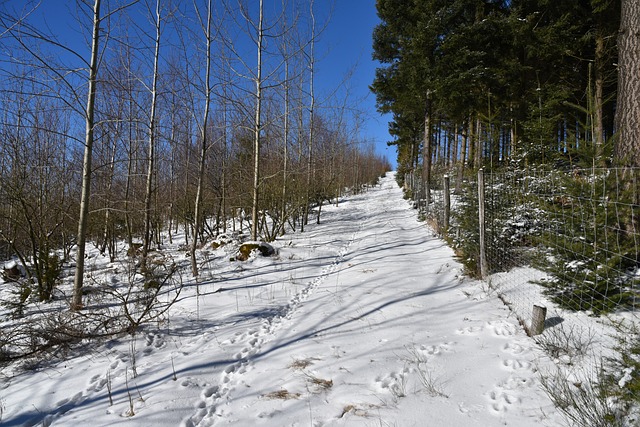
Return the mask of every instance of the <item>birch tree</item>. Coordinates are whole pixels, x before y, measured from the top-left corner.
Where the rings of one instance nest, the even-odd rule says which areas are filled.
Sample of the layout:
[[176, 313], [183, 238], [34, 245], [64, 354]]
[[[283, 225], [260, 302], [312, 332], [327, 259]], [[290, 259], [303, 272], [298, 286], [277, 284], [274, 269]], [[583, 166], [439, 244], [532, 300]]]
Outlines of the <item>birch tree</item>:
[[257, 57], [255, 83], [255, 114], [254, 121], [253, 170], [254, 175], [253, 184], [252, 209], [252, 218], [251, 231], [252, 239], [258, 240], [258, 224], [260, 173], [260, 152], [262, 123], [261, 125], [262, 107], [262, 65], [263, 43], [264, 32], [263, 25], [264, 16], [263, 15], [263, 0], [259, 0], [259, 14], [257, 30]]
[[314, 171], [313, 168], [314, 130], [315, 106], [314, 76], [315, 58], [315, 54], [314, 50], [315, 46], [316, 27], [314, 9], [314, 2], [311, 0], [309, 6], [311, 22], [311, 35], [309, 47], [308, 61], [309, 77], [309, 128], [307, 154], [307, 162], [306, 189], [304, 205], [304, 216], [301, 225], [301, 231], [304, 231], [304, 227], [308, 222], [310, 203], [310, 195]]
[[159, 74], [159, 62], [162, 21], [160, 7], [160, 0], [156, 0], [155, 11], [155, 31], [153, 67], [151, 89], [151, 100], [148, 130], [148, 151], [146, 185], [144, 208], [144, 230], [142, 252], [142, 265], [146, 264], [146, 258], [150, 247], [151, 235], [151, 207], [153, 192], [153, 181], [155, 166], [155, 154], [157, 134], [156, 126], [157, 120], [158, 87], [157, 86]]
[[212, 89], [211, 85], [212, 39], [212, 0], [208, 0], [205, 19], [203, 19], [196, 7], [196, 14], [201, 28], [205, 37], [205, 65], [204, 88], [204, 103], [203, 120], [199, 127], [201, 142], [195, 203], [193, 237], [190, 252], [192, 273], [196, 278], [198, 275], [198, 269], [196, 259], [196, 250], [198, 242], [200, 224], [202, 220], [202, 203], [204, 180], [204, 175], [209, 142], [207, 129], [210, 111]]
[[87, 102], [85, 113], [85, 135], [81, 194], [77, 241], [76, 264], [73, 298], [71, 308], [76, 311], [82, 308], [82, 291], [84, 276], [84, 265], [87, 228], [89, 219], [89, 201], [91, 190], [92, 166], [92, 155], [94, 139], [96, 86], [97, 82], [101, 16], [101, 0], [94, 0], [91, 54], [89, 66]]

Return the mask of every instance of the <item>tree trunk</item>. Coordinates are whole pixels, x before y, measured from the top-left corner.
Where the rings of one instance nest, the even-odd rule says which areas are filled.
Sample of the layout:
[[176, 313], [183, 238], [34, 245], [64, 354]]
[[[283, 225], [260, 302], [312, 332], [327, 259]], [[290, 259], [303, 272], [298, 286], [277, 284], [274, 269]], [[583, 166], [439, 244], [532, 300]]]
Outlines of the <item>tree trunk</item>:
[[100, 34], [100, 10], [101, 0], [95, 0], [94, 5], [91, 57], [89, 71], [89, 81], [87, 103], [85, 121], [85, 144], [83, 164], [83, 171], [77, 244], [76, 267], [74, 281], [74, 285], [73, 300], [71, 306], [71, 310], [80, 310], [82, 307], [82, 291], [84, 275], [84, 265], [86, 238], [86, 234], [89, 217], [89, 204], [92, 173], [92, 155], [94, 135], [94, 117], [98, 63], [98, 50]]
[[260, 161], [261, 129], [262, 77], [262, 63], [263, 41], [263, 0], [259, 1], [259, 15], [257, 45], [257, 72], [255, 81], [256, 87], [256, 91], [255, 95], [256, 99], [254, 131], [254, 176], [253, 187], [251, 236], [253, 240], [258, 240], [258, 211], [260, 175]]
[[460, 151], [460, 156], [458, 164], [457, 174], [456, 181], [456, 186], [454, 191], [457, 195], [461, 192], [461, 188], [466, 164], [467, 148], [469, 137], [469, 127], [464, 125], [463, 125], [462, 132], [462, 137]]
[[[283, 175], [282, 194], [280, 218], [281, 223], [279, 235], [285, 235], [287, 209], [287, 195], [288, 165], [288, 158], [289, 154], [288, 152], [289, 116], [290, 101], [289, 88], [289, 61], [287, 57], [285, 60], [285, 73], [284, 114], [283, 121], [284, 119], [283, 140]], [[284, 55], [288, 55], [287, 51]]]
[[311, 190], [313, 171], [314, 126], [315, 112], [314, 74], [315, 58], [314, 54], [315, 40], [315, 17], [313, 9], [314, 5], [314, 1], [310, 1], [310, 10], [312, 30], [310, 46], [309, 67], [310, 76], [309, 87], [310, 94], [309, 117], [309, 141], [307, 161], [307, 171], [306, 194], [304, 204], [304, 217], [301, 223], [301, 230], [304, 231], [304, 225], [308, 224], [308, 220], [311, 198], [310, 192]]
[[595, 151], [595, 163], [598, 165], [604, 165], [604, 160], [603, 156], [604, 152], [604, 133], [603, 110], [604, 99], [605, 49], [605, 41], [603, 32], [600, 28], [600, 23], [596, 29], [595, 50], [595, 82], [594, 105], [594, 129]]
[[478, 113], [476, 117], [476, 123], [475, 130], [474, 139], [476, 143], [475, 145], [474, 158], [474, 164], [476, 169], [482, 168], [483, 164], [483, 155], [484, 145], [482, 137], [482, 124]]
[[616, 162], [621, 165], [640, 167], [640, 37], [639, 33], [640, 23], [640, 2], [636, 0], [621, 0], [621, 20], [618, 38], [619, 59], [618, 64], [618, 93], [615, 120], [617, 133], [614, 153]]
[[153, 192], [153, 178], [155, 166], [156, 125], [157, 89], [158, 74], [161, 26], [160, 7], [160, 0], [156, 1], [156, 16], [155, 27], [156, 31], [155, 44], [154, 63], [152, 81], [149, 126], [148, 163], [144, 208], [144, 231], [142, 253], [142, 265], [144, 266], [146, 262], [146, 258], [149, 250], [151, 238], [151, 204]]
[[[111, 230], [111, 204], [113, 183], [115, 172], [115, 164], [117, 152], [117, 139], [119, 136], [119, 123], [116, 123], [116, 127], [113, 138], [113, 143], [108, 171], [105, 195], [106, 200], [105, 213], [103, 227], [103, 234], [100, 251], [103, 255], [109, 245], [108, 244], [111, 237], [110, 228]], [[110, 261], [113, 262], [116, 254], [109, 250]]]
[[133, 229], [130, 211], [131, 188], [134, 169], [134, 132], [133, 113], [134, 109], [133, 82], [130, 78], [128, 84], [127, 82], [130, 97], [129, 100], [129, 111], [130, 118], [128, 126], [129, 133], [128, 150], [127, 175], [126, 177], [124, 201], [124, 210], [126, 233], [128, 248], [133, 248]]
[[423, 181], [424, 193], [423, 195], [427, 210], [430, 203], [431, 196], [430, 192], [431, 174], [432, 152], [432, 132], [431, 107], [429, 94], [427, 94], [426, 111], [425, 109], [424, 124], [423, 149]]
[[206, 44], [205, 101], [202, 127], [200, 130], [202, 147], [201, 145], [198, 173], [198, 181], [196, 193], [195, 204], [193, 236], [190, 252], [192, 273], [196, 278], [198, 275], [198, 271], [196, 259], [196, 250], [199, 234], [200, 236], [200, 224], [202, 220], [202, 201], [204, 181], [204, 173], [206, 162], [207, 147], [208, 143], [207, 134], [207, 124], [209, 116], [211, 97], [211, 38], [212, 2], [209, 0], [207, 7], [207, 20], [205, 32]]

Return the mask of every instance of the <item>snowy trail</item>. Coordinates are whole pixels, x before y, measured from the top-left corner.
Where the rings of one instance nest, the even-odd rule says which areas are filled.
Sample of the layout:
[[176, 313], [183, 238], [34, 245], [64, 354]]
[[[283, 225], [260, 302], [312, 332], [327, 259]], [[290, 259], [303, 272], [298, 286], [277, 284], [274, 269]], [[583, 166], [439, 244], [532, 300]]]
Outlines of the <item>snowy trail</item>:
[[289, 301], [287, 305], [280, 308], [270, 316], [262, 320], [259, 328], [252, 328], [244, 332], [237, 333], [236, 337], [222, 344], [233, 344], [240, 343], [244, 347], [233, 356], [237, 361], [226, 366], [221, 376], [219, 385], [208, 386], [201, 392], [201, 397], [196, 403], [197, 413], [187, 419], [182, 423], [187, 427], [213, 425], [214, 421], [223, 416], [224, 411], [217, 410], [220, 404], [228, 403], [233, 399], [232, 394], [235, 388], [240, 382], [245, 382], [240, 377], [246, 373], [248, 367], [252, 367], [256, 361], [271, 350], [264, 350], [278, 334], [280, 328], [290, 323], [296, 312], [317, 287], [338, 269], [350, 247], [357, 237], [358, 231], [356, 230], [340, 250], [332, 263], [322, 269], [321, 274], [311, 281]]
[[[204, 389], [196, 406], [200, 409], [185, 422], [186, 426], [237, 425], [369, 425], [376, 419], [401, 425], [441, 425], [426, 407], [437, 403], [440, 422], [450, 425], [468, 425], [472, 420], [480, 425], [502, 425], [515, 407], [517, 425], [538, 425], [544, 416], [522, 399], [523, 392], [532, 392], [536, 381], [531, 344], [514, 321], [503, 320], [509, 313], [497, 303], [472, 301], [461, 292], [460, 265], [453, 261], [451, 250], [441, 241], [431, 237], [412, 211], [407, 209], [400, 191], [391, 179], [386, 179], [379, 189], [352, 200], [349, 208], [326, 220], [325, 239], [335, 242], [341, 236], [350, 235], [333, 262], [291, 300], [282, 313], [240, 336], [245, 343], [239, 361], [224, 370], [217, 385]], [[488, 363], [498, 366], [500, 377], [475, 371]]]
[[538, 387], [538, 365], [549, 363], [498, 299], [483, 294], [480, 283], [462, 277], [462, 268], [444, 242], [432, 236], [404, 199], [390, 173], [377, 188], [323, 209], [323, 222], [277, 240], [278, 258], [255, 258], [245, 263], [229, 263], [228, 254], [217, 256], [209, 265], [214, 279], [195, 288], [189, 285], [167, 324], [148, 328], [137, 336], [109, 343], [100, 353], [71, 359], [55, 369], [18, 377], [0, 388], [0, 398], [4, 411], [1, 425], [107, 426], [118, 425], [205, 427], [218, 425], [271, 426], [558, 426], [560, 418], [550, 401]]

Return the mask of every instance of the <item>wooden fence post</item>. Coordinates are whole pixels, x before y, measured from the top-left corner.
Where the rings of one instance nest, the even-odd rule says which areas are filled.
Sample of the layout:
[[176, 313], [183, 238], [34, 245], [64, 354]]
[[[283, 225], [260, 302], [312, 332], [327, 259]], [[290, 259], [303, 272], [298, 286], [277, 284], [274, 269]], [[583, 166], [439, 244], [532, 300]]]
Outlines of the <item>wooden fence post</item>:
[[485, 199], [484, 176], [484, 172], [482, 168], [478, 172], [478, 203], [479, 227], [480, 265], [480, 275], [483, 280], [487, 276], [488, 270], [486, 258], [485, 237]]
[[447, 235], [448, 233], [450, 217], [450, 179], [449, 175], [444, 175], [444, 215], [442, 235]]
[[539, 335], [544, 331], [544, 327], [546, 316], [546, 311], [547, 311], [546, 307], [534, 304], [533, 309], [531, 326], [530, 331], [531, 336]]

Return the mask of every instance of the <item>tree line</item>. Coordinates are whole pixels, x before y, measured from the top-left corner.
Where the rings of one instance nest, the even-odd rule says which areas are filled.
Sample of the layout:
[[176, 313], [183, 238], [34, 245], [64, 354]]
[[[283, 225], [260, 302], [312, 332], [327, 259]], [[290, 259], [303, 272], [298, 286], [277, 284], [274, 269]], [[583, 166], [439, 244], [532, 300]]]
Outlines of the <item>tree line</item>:
[[611, 165], [640, 166], [639, 103], [640, 95], [640, 47], [637, 36], [640, 19], [640, 4], [633, 0], [423, 0], [417, 1], [377, 0], [376, 5], [381, 22], [373, 32], [374, 58], [381, 62], [371, 89], [376, 94], [379, 111], [394, 114], [389, 129], [393, 139], [389, 144], [397, 146], [399, 178], [407, 171], [419, 171], [429, 181], [432, 168], [439, 165], [457, 169], [461, 176], [466, 168], [539, 165], [604, 166]]
[[0, 255], [3, 259], [18, 258], [35, 286], [41, 302], [50, 299], [63, 262], [75, 260], [75, 282], [72, 309], [81, 309], [87, 245], [92, 245], [115, 260], [119, 242], [125, 241], [144, 267], [148, 252], [184, 229], [194, 276], [199, 274], [195, 251], [209, 238], [249, 224], [253, 239], [272, 240], [289, 229], [304, 229], [316, 205], [319, 222], [321, 204], [340, 196], [346, 187], [356, 190], [375, 180], [390, 167], [358, 133], [359, 116], [342, 90], [320, 94], [315, 85], [316, 46], [327, 24], [328, 16], [319, 17], [313, 0], [285, 0], [265, 3], [240, 0], [179, 2], [168, 0], [80, 0], [66, 5], [68, 22], [50, 24], [42, 15], [40, 2], [5, 2], [0, 11], [0, 103]]

